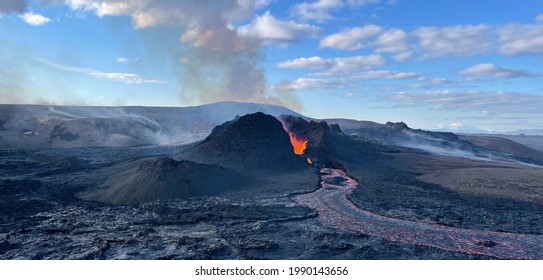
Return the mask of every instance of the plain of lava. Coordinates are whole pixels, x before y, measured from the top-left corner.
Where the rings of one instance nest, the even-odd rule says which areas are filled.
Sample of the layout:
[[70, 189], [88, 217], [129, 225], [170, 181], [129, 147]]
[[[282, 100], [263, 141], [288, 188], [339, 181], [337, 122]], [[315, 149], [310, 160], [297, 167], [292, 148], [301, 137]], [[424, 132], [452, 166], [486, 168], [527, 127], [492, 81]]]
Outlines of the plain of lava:
[[[543, 226], [542, 169], [516, 163], [537, 163], [541, 155], [522, 145], [493, 138], [466, 137], [411, 129], [402, 123], [380, 124], [347, 120], [321, 121], [290, 114], [287, 109], [254, 104], [223, 103], [190, 108], [125, 108], [121, 111], [105, 108], [17, 106], [0, 106], [0, 141], [8, 143], [0, 155], [0, 259], [387, 259], [541, 259]], [[411, 146], [415, 142], [425, 146], [456, 149], [483, 157], [490, 155], [511, 160], [506, 162], [433, 153]], [[179, 133], [194, 141], [160, 145], [152, 136], [158, 133], [172, 140]], [[270, 114], [246, 111], [265, 107]], [[218, 108], [228, 108], [218, 114], [208, 113]], [[106, 141], [93, 142], [98, 136]]]

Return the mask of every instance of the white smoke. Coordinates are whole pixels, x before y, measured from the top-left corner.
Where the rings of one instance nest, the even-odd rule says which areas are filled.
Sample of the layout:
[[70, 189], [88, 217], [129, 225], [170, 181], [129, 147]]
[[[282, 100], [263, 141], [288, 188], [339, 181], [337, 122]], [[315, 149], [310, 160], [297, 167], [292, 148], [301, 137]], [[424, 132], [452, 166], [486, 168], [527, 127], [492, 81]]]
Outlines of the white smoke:
[[[179, 52], [171, 54], [180, 67], [181, 97], [184, 104], [207, 103], [228, 100], [278, 104], [299, 108], [299, 104], [295, 98], [276, 93], [270, 93], [266, 88], [264, 70], [259, 66], [262, 59], [260, 52], [262, 45], [259, 39], [252, 37], [240, 36], [232, 24], [237, 20], [250, 19], [255, 13], [255, 9], [263, 2], [252, 0], [186, 0], [182, 1], [172, 0], [65, 0], [65, 4], [74, 10], [94, 12], [98, 17], [111, 16], [129, 16], [132, 20], [133, 25], [137, 30], [162, 25], [178, 26], [185, 29], [179, 40], [188, 46], [183, 56], [178, 58]], [[158, 40], [152, 44], [161, 44]]]

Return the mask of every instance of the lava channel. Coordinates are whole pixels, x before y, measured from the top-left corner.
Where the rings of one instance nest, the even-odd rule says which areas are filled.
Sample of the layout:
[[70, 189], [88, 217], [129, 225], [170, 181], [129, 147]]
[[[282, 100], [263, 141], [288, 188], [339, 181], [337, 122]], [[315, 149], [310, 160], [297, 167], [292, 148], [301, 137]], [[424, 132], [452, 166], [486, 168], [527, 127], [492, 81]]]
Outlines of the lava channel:
[[[292, 197], [298, 203], [314, 209], [318, 212], [318, 219], [325, 224], [340, 229], [385, 238], [392, 241], [411, 244], [429, 246], [449, 251], [456, 251], [471, 254], [480, 254], [499, 258], [516, 259], [543, 259], [543, 235], [520, 234], [450, 227], [441, 225], [395, 219], [360, 209], [348, 199], [348, 195], [358, 186], [357, 182], [338, 169], [324, 168], [321, 172], [321, 188], [313, 192]], [[338, 184], [330, 184], [331, 180], [327, 180], [336, 177], [342, 177], [342, 182]]]

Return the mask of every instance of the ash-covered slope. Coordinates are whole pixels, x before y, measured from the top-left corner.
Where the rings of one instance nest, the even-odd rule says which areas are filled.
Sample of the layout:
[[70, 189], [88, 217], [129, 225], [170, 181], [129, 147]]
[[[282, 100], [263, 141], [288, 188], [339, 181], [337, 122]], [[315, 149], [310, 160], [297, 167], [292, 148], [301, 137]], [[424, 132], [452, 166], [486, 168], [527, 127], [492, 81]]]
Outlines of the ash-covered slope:
[[437, 148], [449, 148], [474, 149], [472, 144], [462, 140], [453, 133], [449, 132], [434, 132], [417, 129], [412, 129], [402, 122], [388, 122], [384, 125], [374, 123], [362, 122], [351, 123], [346, 126], [342, 126], [345, 133], [349, 135], [357, 135], [365, 138], [374, 141], [387, 145], [392, 145], [425, 149]]
[[369, 122], [362, 122], [339, 120], [348, 127], [343, 129], [346, 134], [351, 135], [356, 135], [381, 144], [402, 147], [412, 148], [433, 154], [458, 157], [475, 158], [482, 160], [517, 162], [542, 166], [541, 154], [537, 152], [533, 153], [529, 152], [530, 148], [526, 147], [520, 147], [524, 145], [512, 141], [493, 139], [481, 139], [462, 137], [450, 132], [435, 132], [418, 129], [412, 129], [402, 122], [388, 122], [384, 125], [381, 125]]
[[511, 154], [519, 156], [543, 160], [543, 152], [529, 147], [515, 141], [498, 136], [484, 135], [459, 135], [458, 137], [463, 140], [471, 143], [476, 146]]
[[288, 135], [283, 128], [281, 123], [274, 117], [260, 112], [243, 116], [235, 120], [227, 122], [215, 128], [208, 137], [195, 147], [181, 155], [181, 157], [199, 162], [210, 164], [219, 164], [243, 172], [264, 174], [285, 173], [291, 173], [309, 169], [303, 158], [295, 154]]
[[221, 102], [199, 106], [174, 108], [154, 107], [106, 107], [84, 106], [52, 106], [30, 105], [0, 105], [0, 150], [19, 149], [63, 148], [78, 147], [125, 147], [147, 145], [159, 145], [184, 144], [200, 140], [206, 137], [214, 127], [239, 115], [257, 112], [262, 112], [277, 116], [281, 114], [298, 114], [284, 107], [272, 105], [234, 102]]
[[201, 195], [214, 195], [238, 190], [248, 186], [252, 180], [248, 177], [236, 172], [217, 165], [211, 165], [201, 164], [189, 161], [176, 161], [167, 157], [143, 161], [137, 166], [110, 178], [103, 187], [80, 195], [83, 199], [113, 204], [132, 204], [164, 199], [184, 198]]

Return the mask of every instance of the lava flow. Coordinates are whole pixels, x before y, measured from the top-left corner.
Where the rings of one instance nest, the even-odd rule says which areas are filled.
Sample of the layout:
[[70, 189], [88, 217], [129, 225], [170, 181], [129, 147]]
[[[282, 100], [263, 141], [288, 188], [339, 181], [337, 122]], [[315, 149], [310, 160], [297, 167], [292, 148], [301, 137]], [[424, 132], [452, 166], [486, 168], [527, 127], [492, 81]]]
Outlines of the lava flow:
[[294, 153], [299, 155], [303, 154], [307, 146], [307, 140], [300, 139], [295, 136], [294, 133], [290, 132], [289, 133], [290, 140], [294, 149]]
[[[307, 147], [307, 143], [308, 141], [297, 137], [294, 133], [290, 131], [287, 125], [282, 120], [282, 125], [284, 130], [289, 134], [290, 141], [293, 147], [294, 151], [295, 154], [302, 155]], [[311, 164], [310, 159], [309, 158], [307, 162]]]
[[[292, 197], [296, 202], [314, 209], [318, 212], [318, 219], [325, 224], [342, 230], [353, 231], [388, 239], [392, 241], [434, 247], [449, 251], [457, 251], [472, 254], [478, 254], [511, 259], [543, 259], [543, 235], [521, 234], [451, 227], [421, 222], [410, 221], [387, 217], [361, 209], [351, 202], [348, 196], [358, 185], [357, 181], [348, 176], [342, 171], [338, 169], [325, 168], [320, 171], [321, 175], [321, 188], [313, 192], [299, 195]], [[332, 178], [342, 178], [341, 183], [330, 183]]]

